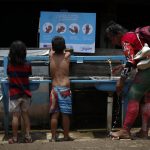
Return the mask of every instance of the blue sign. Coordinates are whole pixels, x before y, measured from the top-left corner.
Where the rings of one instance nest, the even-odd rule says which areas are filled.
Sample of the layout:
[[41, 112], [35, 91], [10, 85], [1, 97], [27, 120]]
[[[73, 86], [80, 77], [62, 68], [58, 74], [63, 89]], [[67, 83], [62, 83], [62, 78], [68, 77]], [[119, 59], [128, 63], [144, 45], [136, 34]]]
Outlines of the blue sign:
[[90, 53], [94, 53], [95, 51], [95, 33], [96, 27], [95, 29], [96, 19], [96, 13], [81, 13], [61, 12], [41, 12], [40, 15], [40, 34], [39, 47], [42, 48], [46, 47], [51, 48], [51, 41], [54, 36], [63, 36], [66, 42], [66, 43], [67, 48], [71, 48], [75, 51], [73, 52]]

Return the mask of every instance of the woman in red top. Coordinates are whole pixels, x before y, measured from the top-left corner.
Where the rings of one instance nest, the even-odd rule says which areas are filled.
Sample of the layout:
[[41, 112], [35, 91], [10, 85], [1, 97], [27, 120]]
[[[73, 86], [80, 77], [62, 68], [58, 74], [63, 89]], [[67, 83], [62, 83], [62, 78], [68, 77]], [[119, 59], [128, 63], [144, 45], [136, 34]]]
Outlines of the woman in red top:
[[[128, 95], [129, 102], [128, 103], [127, 110], [125, 118], [123, 125], [123, 127], [120, 131], [111, 133], [111, 136], [115, 138], [129, 138], [131, 137], [130, 130], [134, 123], [139, 113], [139, 106], [142, 99], [144, 96], [144, 102], [145, 102], [142, 107], [142, 126], [141, 130], [137, 133], [135, 135], [139, 137], [146, 138], [148, 137], [148, 123], [150, 116], [150, 92], [148, 92], [148, 91], [150, 87], [150, 82], [149, 78], [150, 74], [150, 68], [143, 70], [138, 70], [133, 81], [133, 83], [130, 88]], [[143, 42], [141, 38], [140, 40], [137, 35], [133, 32], [127, 32], [127, 30], [120, 25], [114, 22], [111, 22], [106, 29], [106, 32], [107, 36], [111, 41], [113, 45], [115, 45], [122, 46], [124, 55], [126, 56], [127, 60], [126, 64], [122, 70], [120, 78], [117, 82], [116, 86], [116, 90], [117, 94], [121, 93], [123, 89], [125, 81], [128, 77], [132, 69], [132, 68], [136, 68], [138, 62], [134, 60], [134, 56], [135, 56], [137, 52], [141, 50], [144, 44], [144, 40]]]

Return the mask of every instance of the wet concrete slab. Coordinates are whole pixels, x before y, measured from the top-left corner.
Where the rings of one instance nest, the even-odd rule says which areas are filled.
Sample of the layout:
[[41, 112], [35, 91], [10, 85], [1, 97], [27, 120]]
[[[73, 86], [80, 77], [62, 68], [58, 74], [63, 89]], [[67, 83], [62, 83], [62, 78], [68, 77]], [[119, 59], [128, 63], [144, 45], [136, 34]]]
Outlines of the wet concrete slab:
[[[49, 130], [34, 130], [31, 132], [33, 140], [33, 143], [28, 143], [30, 144], [23, 143], [23, 138], [21, 133], [19, 134], [20, 138], [20, 143], [14, 144], [8, 144], [8, 139], [11, 135], [7, 137], [4, 136], [3, 132], [0, 133], [0, 150], [49, 150], [131, 150], [129, 149], [136, 150], [149, 150], [150, 148], [150, 139], [145, 140], [141, 139], [131, 140], [113, 140], [108, 136], [108, 132], [107, 131], [102, 129], [97, 130], [93, 130], [89, 129], [91, 130], [82, 130], [72, 131], [70, 132], [70, 136], [74, 138], [76, 140], [67, 142], [68, 141], [54, 142], [49, 142], [49, 139], [51, 139], [51, 134]], [[59, 131], [59, 138], [63, 140], [63, 136], [62, 131]], [[136, 129], [132, 129], [132, 133], [133, 133], [139, 130], [137, 127]]]

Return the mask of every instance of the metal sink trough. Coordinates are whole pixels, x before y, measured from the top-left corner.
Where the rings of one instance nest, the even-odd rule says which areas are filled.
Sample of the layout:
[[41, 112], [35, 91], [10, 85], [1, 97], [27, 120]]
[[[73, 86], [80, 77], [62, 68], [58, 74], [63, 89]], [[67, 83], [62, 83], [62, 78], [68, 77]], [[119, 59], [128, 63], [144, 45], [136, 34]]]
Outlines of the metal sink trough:
[[[70, 79], [71, 83], [94, 83], [94, 87], [95, 86], [97, 90], [104, 91], [110, 91], [114, 92], [115, 91], [116, 83], [119, 78], [118, 76], [109, 77], [107, 76], [87, 76], [79, 77], [71, 76]], [[33, 91], [38, 89], [40, 85], [40, 83], [48, 82], [51, 83], [51, 78], [37, 77], [30, 77], [30, 89]]]
[[[120, 77], [118, 76], [111, 76], [113, 77], [105, 76], [85, 76], [81, 77], [73, 76], [68, 77], [70, 78], [70, 82], [73, 83], [94, 83], [94, 85], [97, 90], [111, 92], [115, 92], [116, 90], [116, 85], [117, 79], [118, 81]], [[47, 82], [51, 83], [51, 77], [30, 77], [30, 89], [33, 91], [38, 89], [40, 85], [40, 83], [47, 83]], [[124, 90], [126, 90], [127, 87], [128, 89], [128, 85], [130, 82], [130, 80], [127, 80], [125, 85], [126, 85]]]
[[[116, 76], [112, 77], [104, 76], [86, 76], [80, 77], [70, 76], [72, 77], [68, 77], [70, 78], [70, 82], [73, 83], [94, 83], [94, 87], [95, 86], [97, 90], [106, 91], [110, 91], [114, 92], [115, 91], [116, 81], [120, 78]], [[51, 83], [51, 77], [30, 77], [30, 87], [31, 91], [39, 90], [38, 89], [41, 83]], [[1, 78], [1, 83], [5, 83], [7, 86], [8, 81], [7, 78], [3, 78], [2, 80]]]

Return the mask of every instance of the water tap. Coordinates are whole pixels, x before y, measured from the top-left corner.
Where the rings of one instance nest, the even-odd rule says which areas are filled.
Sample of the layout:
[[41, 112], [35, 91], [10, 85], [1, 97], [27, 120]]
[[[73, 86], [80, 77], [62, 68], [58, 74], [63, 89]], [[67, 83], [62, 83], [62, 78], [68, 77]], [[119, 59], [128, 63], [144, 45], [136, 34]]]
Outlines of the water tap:
[[110, 79], [112, 76], [112, 64], [110, 59], [106, 60], [108, 61], [110, 72]]

